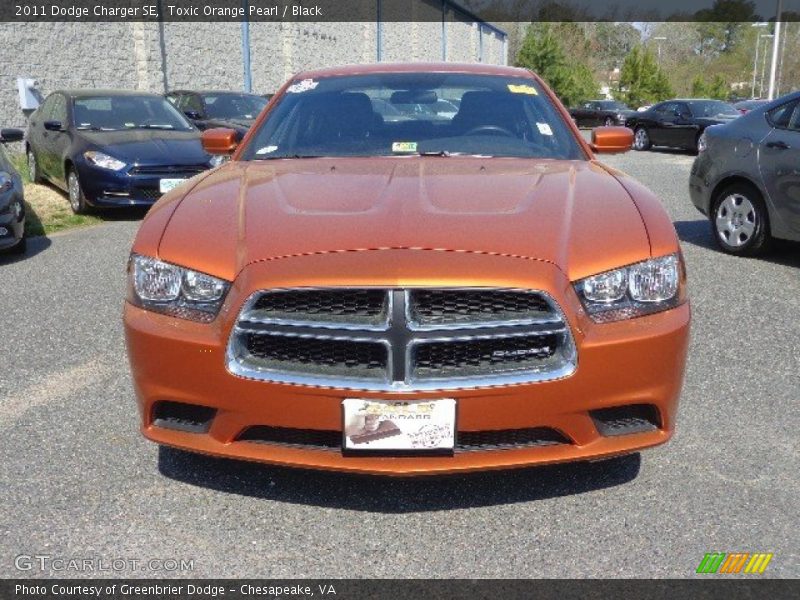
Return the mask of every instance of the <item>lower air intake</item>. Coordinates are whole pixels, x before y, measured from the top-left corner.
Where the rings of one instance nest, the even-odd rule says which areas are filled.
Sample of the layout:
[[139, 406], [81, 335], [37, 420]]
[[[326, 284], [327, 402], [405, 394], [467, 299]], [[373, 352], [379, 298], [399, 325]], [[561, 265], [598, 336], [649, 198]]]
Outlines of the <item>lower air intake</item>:
[[216, 409], [203, 406], [167, 401], [160, 401], [155, 404], [153, 411], [153, 425], [163, 428], [194, 433], [207, 433], [216, 414]]
[[653, 431], [660, 429], [660, 421], [658, 411], [655, 406], [647, 404], [637, 404], [590, 411], [590, 415], [599, 433], [606, 437], [611, 437]]

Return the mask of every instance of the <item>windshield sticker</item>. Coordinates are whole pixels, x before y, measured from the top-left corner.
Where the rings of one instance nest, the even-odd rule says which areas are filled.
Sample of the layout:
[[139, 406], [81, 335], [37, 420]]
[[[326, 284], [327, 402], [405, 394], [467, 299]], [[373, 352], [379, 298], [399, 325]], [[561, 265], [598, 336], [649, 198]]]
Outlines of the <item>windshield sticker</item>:
[[538, 95], [538, 93], [534, 87], [530, 85], [522, 84], [517, 85], [513, 84], [508, 84], [507, 86], [509, 91], [512, 93], [534, 95]]
[[413, 153], [417, 152], [417, 142], [393, 142], [392, 147], [392, 152], [399, 153]]
[[295, 83], [291, 85], [287, 88], [287, 93], [300, 93], [312, 90], [318, 86], [319, 82], [315, 81], [312, 79], [306, 79], [299, 82]]
[[261, 148], [256, 151], [256, 155], [260, 155], [269, 154], [273, 152], [278, 149], [278, 146], [274, 145], [269, 145], [271, 146], [266, 146]]
[[540, 134], [548, 136], [552, 136], [553, 132], [549, 124], [545, 123], [541, 123], [537, 122], [537, 127]]

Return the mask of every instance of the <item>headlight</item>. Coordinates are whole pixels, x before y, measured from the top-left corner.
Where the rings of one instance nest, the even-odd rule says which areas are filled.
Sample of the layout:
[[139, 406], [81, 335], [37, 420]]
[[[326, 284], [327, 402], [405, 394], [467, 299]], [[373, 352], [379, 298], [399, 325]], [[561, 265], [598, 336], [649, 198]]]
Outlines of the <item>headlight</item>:
[[209, 275], [167, 263], [154, 258], [132, 254], [130, 260], [128, 269], [129, 273], [128, 300], [136, 306], [179, 318], [202, 322], [212, 322], [217, 315], [229, 288], [229, 283]]
[[209, 165], [213, 168], [217, 167], [223, 164], [228, 161], [230, 157], [225, 155], [213, 155], [209, 161]]
[[84, 158], [91, 164], [98, 167], [114, 171], [118, 171], [122, 169], [126, 166], [126, 163], [101, 152], [93, 151], [88, 151], [84, 153]]
[[10, 174], [4, 171], [0, 171], [0, 193], [8, 191], [13, 188], [13, 179]]
[[580, 280], [574, 285], [588, 314], [595, 322], [602, 323], [632, 318], [666, 310], [677, 306], [682, 300], [681, 294], [682, 264], [678, 254], [672, 254], [603, 273]]

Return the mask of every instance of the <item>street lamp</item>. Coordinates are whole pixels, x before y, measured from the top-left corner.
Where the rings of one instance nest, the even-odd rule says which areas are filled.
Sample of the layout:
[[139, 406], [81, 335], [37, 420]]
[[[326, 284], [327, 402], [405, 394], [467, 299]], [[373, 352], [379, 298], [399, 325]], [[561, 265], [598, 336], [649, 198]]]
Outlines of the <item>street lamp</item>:
[[[766, 69], [767, 55], [767, 48], [768, 42], [765, 42], [764, 55], [763, 57], [761, 75], [759, 89], [759, 97], [763, 97], [764, 93], [764, 81]], [[758, 37], [769, 39], [774, 38], [774, 34], [763, 34]]]
[[661, 56], [661, 42], [667, 40], [667, 38], [663, 36], [659, 36], [651, 38], [659, 42], [657, 48], [657, 57], [658, 63], [660, 66]]

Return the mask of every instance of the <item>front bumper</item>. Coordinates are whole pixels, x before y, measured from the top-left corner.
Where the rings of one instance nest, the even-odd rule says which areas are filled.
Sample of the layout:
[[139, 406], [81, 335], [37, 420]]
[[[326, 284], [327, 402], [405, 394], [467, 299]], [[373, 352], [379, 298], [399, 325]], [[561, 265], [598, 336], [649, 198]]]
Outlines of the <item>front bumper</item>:
[[[126, 304], [124, 314], [127, 343], [144, 436], [156, 442], [208, 454], [292, 466], [379, 474], [414, 475], [514, 467], [615, 456], [666, 442], [673, 433], [689, 338], [690, 309], [688, 303], [665, 313], [600, 326], [590, 322], [566, 278], [552, 264], [479, 255], [452, 258], [433, 251], [388, 251], [354, 253], [332, 259], [327, 256], [284, 259], [248, 266], [236, 280], [216, 322], [206, 325], [166, 317]], [[433, 272], [437, 286], [454, 287], [463, 285], [539, 289], [548, 292], [560, 305], [572, 328], [578, 354], [578, 366], [574, 374], [562, 379], [526, 384], [456, 390], [393, 393], [357, 391], [327, 387], [271, 383], [236, 377], [226, 370], [225, 353], [229, 334], [244, 299], [254, 290], [275, 287], [351, 285], [431, 286]], [[267, 426], [301, 430], [342, 431], [341, 401], [353, 397], [388, 399], [456, 398], [458, 432], [472, 432], [544, 427], [560, 432], [571, 442], [545, 446], [457, 451], [452, 456], [388, 457], [345, 456], [337, 449], [236, 440], [250, 426]], [[644, 432], [610, 437], [602, 436], [588, 411], [643, 403], [653, 406], [658, 415], [658, 427]], [[217, 412], [207, 432], [194, 433], [155, 426], [153, 409], [159, 400], [213, 407]], [[418, 265], [416, 275], [386, 274], [386, 265], [396, 265], [400, 272], [412, 263]], [[335, 273], [359, 273], [346, 282]]]
[[[0, 230], [0, 249], [4, 249], [9, 248], [19, 243], [24, 234], [25, 220], [25, 214], [24, 203], [21, 197], [14, 197], [8, 200], [0, 198]], [[22, 208], [19, 213], [12, 208], [17, 202]]]
[[171, 167], [165, 167], [162, 172], [148, 173], [137, 172], [136, 167], [117, 172], [99, 168], [88, 164], [79, 165], [79, 174], [82, 188], [85, 198], [90, 205], [98, 207], [116, 207], [151, 206], [163, 195], [160, 189], [160, 179], [189, 179], [201, 172], [201, 166]]

